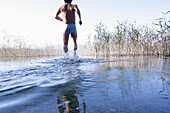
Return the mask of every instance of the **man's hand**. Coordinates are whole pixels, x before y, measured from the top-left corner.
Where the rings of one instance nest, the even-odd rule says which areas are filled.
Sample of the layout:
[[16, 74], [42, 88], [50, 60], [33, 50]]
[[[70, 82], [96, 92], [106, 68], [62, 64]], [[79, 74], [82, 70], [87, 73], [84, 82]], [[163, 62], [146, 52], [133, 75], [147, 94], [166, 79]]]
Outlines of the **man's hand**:
[[54, 18], [60, 21], [63, 22], [63, 19], [57, 16]]
[[80, 19], [79, 24], [82, 25], [82, 21]]

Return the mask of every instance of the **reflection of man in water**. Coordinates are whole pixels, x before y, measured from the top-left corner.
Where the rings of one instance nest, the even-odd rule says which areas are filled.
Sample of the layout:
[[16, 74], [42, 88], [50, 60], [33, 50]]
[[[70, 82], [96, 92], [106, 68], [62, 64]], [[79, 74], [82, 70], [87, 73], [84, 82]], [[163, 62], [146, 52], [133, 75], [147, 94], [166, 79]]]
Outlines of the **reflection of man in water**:
[[[78, 50], [77, 49], [77, 42], [76, 44], [77, 36], [77, 32], [75, 22], [75, 13], [76, 11], [79, 17], [79, 22], [80, 26], [82, 24], [81, 15], [77, 5], [75, 5], [71, 4], [72, 0], [64, 0], [65, 2], [65, 4], [61, 6], [57, 12], [56, 16], [55, 18], [60, 21], [63, 22], [63, 20], [66, 25], [66, 28], [64, 33], [63, 36], [64, 46], [63, 48], [65, 53], [69, 52], [68, 51], [68, 46], [69, 34], [71, 34], [72, 39], [73, 37], [74, 47], [74, 51]], [[63, 19], [58, 16], [61, 12], [62, 13]]]
[[[75, 96], [76, 91], [74, 90], [72, 91], [66, 91], [62, 93], [61, 92], [63, 102], [65, 102], [65, 108], [66, 106], [65, 110], [66, 108], [66, 113], [80, 113], [79, 108], [79, 102], [77, 96]], [[59, 108], [58, 112], [60, 113], [64, 113], [64, 107], [62, 106], [57, 107]], [[58, 98], [57, 103], [57, 104], [61, 102], [60, 101]]]

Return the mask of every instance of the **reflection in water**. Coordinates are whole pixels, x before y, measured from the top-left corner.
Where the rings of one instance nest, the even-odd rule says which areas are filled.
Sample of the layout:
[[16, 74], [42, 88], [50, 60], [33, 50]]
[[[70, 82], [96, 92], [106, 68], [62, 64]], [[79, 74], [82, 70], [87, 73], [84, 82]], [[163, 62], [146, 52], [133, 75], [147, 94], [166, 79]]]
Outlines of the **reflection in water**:
[[[75, 96], [76, 92], [76, 90], [72, 90], [68, 91], [65, 91], [61, 93], [61, 98], [59, 95], [57, 98], [56, 102], [58, 106], [58, 113], [64, 113], [66, 110], [66, 113], [80, 113], [79, 107], [79, 103], [78, 98], [79, 97]], [[85, 112], [86, 105], [84, 101], [83, 100], [83, 104], [82, 113], [86, 113]], [[64, 106], [63, 104], [64, 101]]]
[[[100, 103], [99, 104], [96, 108], [96, 109], [100, 109], [100, 107], [104, 105], [108, 107], [102, 107], [102, 111], [106, 111], [104, 112], [109, 113], [112, 111], [117, 112], [142, 112], [140, 113], [147, 112], [163, 112], [168, 113], [166, 112], [170, 110], [169, 106], [170, 100], [169, 102], [170, 92], [170, 59], [165, 59], [154, 57], [145, 57], [127, 58], [127, 56], [124, 60], [124, 58], [117, 59], [111, 60], [113, 59], [108, 59], [111, 61], [105, 61], [101, 62], [98, 64], [93, 64], [89, 66], [86, 65], [81, 69], [85, 71], [86, 75], [90, 76], [89, 79], [91, 76], [91, 81], [96, 83], [94, 90], [89, 94], [96, 94], [95, 98], [97, 98], [101, 100], [103, 100], [104, 104]], [[87, 110], [89, 112], [95, 112], [92, 110], [95, 105], [91, 104], [87, 103], [88, 107]], [[93, 100], [94, 103], [97, 103], [97, 101]], [[89, 108], [90, 105], [94, 106]], [[113, 104], [116, 103], [116, 105]]]
[[[156, 83], [158, 84], [159, 83], [163, 84], [160, 86], [162, 86], [158, 92], [159, 95], [161, 95], [161, 98], [168, 99], [169, 91], [170, 77], [169, 73], [170, 73], [169, 67], [170, 65], [170, 58], [164, 59], [156, 57], [132, 57], [126, 58], [128, 57], [121, 57], [123, 58], [119, 58], [119, 60], [114, 60], [117, 62], [108, 62], [100, 63], [100, 65], [97, 69], [96, 67], [96, 72], [101, 73], [103, 74], [98, 74], [98, 76], [106, 79], [105, 81], [113, 82], [117, 82], [118, 85], [121, 91], [122, 97], [125, 98], [125, 96], [130, 96], [138, 94], [139, 95], [145, 92], [142, 91], [142, 90], [146, 83], [153, 81], [160, 81]], [[146, 78], [146, 76], [149, 81], [145, 81]], [[151, 89], [154, 90], [154, 89], [153, 85]], [[148, 86], [147, 86], [145, 87], [150, 87]], [[157, 89], [156, 86], [155, 89]], [[105, 75], [107, 74], [108, 76]], [[113, 78], [115, 79], [110, 79]]]

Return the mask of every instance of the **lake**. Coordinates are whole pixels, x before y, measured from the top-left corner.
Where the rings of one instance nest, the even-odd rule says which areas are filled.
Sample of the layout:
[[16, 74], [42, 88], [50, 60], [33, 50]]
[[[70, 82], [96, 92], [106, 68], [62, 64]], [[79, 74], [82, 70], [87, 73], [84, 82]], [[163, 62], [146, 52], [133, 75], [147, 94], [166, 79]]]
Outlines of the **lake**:
[[77, 58], [65, 58], [62, 57], [58, 58], [53, 58], [19, 61], [0, 61], [0, 113], [170, 113], [170, 58], [148, 57], [124, 57], [96, 58], [81, 57]]

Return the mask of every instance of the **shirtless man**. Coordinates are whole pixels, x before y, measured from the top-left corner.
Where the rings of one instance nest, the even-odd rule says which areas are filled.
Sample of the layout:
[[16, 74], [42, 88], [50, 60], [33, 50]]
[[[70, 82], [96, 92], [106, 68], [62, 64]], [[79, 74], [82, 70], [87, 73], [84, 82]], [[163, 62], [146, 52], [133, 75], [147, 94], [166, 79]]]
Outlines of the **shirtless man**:
[[[69, 34], [71, 34], [72, 39], [73, 37], [74, 47], [74, 51], [78, 50], [77, 49], [77, 41], [76, 43], [77, 37], [77, 32], [75, 22], [75, 12], [77, 12], [79, 18], [79, 22], [80, 26], [82, 24], [81, 15], [77, 5], [75, 5], [71, 4], [72, 0], [64, 0], [65, 2], [65, 4], [61, 6], [57, 12], [56, 16], [55, 18], [60, 21], [65, 23], [66, 24], [66, 28], [64, 33], [63, 36], [64, 47], [63, 48], [65, 53], [69, 52], [68, 51], [68, 46]], [[59, 17], [60, 12], [62, 14], [63, 18], [63, 19]]]

